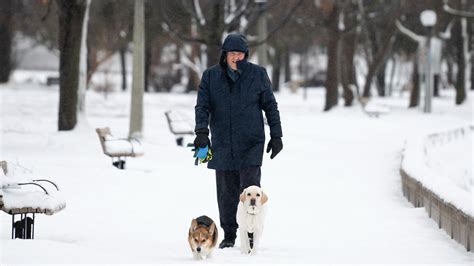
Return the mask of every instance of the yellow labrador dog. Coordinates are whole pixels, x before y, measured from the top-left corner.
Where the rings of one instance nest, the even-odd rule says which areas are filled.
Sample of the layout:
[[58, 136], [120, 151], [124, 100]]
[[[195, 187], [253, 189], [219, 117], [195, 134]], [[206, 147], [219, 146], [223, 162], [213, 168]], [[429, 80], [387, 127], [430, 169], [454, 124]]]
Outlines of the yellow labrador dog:
[[249, 186], [244, 190], [240, 196], [240, 200], [237, 211], [237, 222], [239, 226], [241, 243], [240, 247], [242, 253], [252, 255], [256, 254], [257, 249], [264, 227], [265, 208], [268, 197], [259, 186]]

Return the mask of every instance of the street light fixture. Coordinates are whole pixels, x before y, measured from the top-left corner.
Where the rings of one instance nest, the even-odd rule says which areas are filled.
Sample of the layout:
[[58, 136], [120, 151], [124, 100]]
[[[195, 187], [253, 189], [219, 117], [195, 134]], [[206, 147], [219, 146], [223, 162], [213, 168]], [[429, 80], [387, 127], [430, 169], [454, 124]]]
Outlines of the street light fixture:
[[436, 13], [432, 10], [426, 10], [422, 12], [420, 16], [421, 22], [425, 27], [433, 27], [436, 23], [437, 17]]
[[432, 61], [431, 58], [431, 39], [433, 35], [433, 30], [437, 20], [437, 17], [435, 12], [431, 10], [424, 10], [420, 15], [420, 19], [422, 24], [426, 27], [428, 31], [428, 35], [426, 41], [426, 60], [425, 83], [425, 96], [424, 113], [431, 113], [431, 104], [433, 91], [432, 80], [433, 80], [431, 68]]

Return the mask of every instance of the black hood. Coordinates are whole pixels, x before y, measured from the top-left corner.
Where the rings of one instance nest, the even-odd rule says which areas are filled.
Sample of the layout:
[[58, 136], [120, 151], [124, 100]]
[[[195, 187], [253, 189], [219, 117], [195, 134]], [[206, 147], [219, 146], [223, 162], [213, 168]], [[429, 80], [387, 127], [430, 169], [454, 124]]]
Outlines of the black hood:
[[237, 51], [245, 53], [245, 59], [247, 59], [249, 55], [248, 45], [246, 37], [242, 34], [238, 33], [232, 33], [234, 34], [229, 34], [225, 39], [221, 49], [222, 51], [220, 60], [220, 64], [223, 66], [227, 65], [226, 64], [225, 60], [226, 58], [226, 53], [232, 51]]
[[248, 44], [245, 36], [241, 34], [236, 33], [234, 34], [229, 34], [224, 41], [222, 48], [222, 51], [228, 52], [231, 51], [237, 51], [242, 52], [248, 54]]

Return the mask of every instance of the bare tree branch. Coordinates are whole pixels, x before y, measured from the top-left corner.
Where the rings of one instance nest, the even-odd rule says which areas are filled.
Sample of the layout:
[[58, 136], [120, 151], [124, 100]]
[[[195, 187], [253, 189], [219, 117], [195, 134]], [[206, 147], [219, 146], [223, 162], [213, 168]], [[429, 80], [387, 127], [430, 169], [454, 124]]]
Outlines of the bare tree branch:
[[174, 28], [171, 23], [167, 14], [164, 10], [164, 8], [160, 8], [161, 12], [163, 16], [163, 20], [165, 24], [163, 28], [164, 30], [169, 32], [174, 36], [186, 42], [189, 42], [203, 44], [207, 44], [204, 39], [198, 38], [194, 38], [182, 33]]
[[242, 3], [238, 9], [238, 12], [232, 17], [230, 19], [228, 18], [225, 20], [231, 20], [225, 22], [226, 28], [226, 32], [230, 27], [230, 26], [235, 24], [242, 16], [249, 13], [249, 9], [252, 9], [250, 8], [249, 7], [250, 1], [245, 1], [247, 2]]
[[267, 36], [261, 40], [249, 43], [250, 48], [251, 47], [260, 45], [266, 42], [272, 35], [286, 24], [289, 20], [294, 12], [303, 2], [303, 0], [299, 0], [287, 13], [283, 19], [272, 29], [268, 32]]
[[442, 39], [447, 40], [451, 38], [451, 29], [454, 24], [455, 19], [452, 19], [448, 24], [448, 26], [447, 26], [445, 31], [444, 32], [440, 32], [438, 33], [438, 37]]
[[193, 3], [194, 10], [197, 18], [197, 20], [199, 23], [199, 25], [204, 26], [206, 23], [206, 21], [203, 15], [200, 5], [199, 0], [194, 0]]
[[450, 7], [448, 2], [449, 2], [448, 0], [444, 0], [443, 10], [449, 14], [460, 17], [467, 18], [474, 18], [474, 12], [470, 12], [466, 11], [458, 10]]
[[395, 22], [395, 23], [397, 27], [400, 32], [408, 37], [414, 41], [418, 43], [422, 43], [425, 41], [425, 37], [418, 35], [412, 31], [402, 25], [400, 21], [397, 19]]
[[189, 3], [191, 2], [187, 0], [181, 0], [181, 5], [183, 6], [183, 10], [187, 13], [193, 18], [200, 23], [200, 18], [198, 15], [194, 6], [194, 0], [193, 3]]

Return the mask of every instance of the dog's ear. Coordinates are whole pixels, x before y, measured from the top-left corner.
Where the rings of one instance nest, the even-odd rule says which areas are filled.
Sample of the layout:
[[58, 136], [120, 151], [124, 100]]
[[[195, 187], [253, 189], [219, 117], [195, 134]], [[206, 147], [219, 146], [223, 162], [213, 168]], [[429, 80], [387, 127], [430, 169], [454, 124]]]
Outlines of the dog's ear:
[[262, 194], [261, 203], [264, 204], [268, 201], [268, 197], [262, 190]]
[[209, 230], [210, 235], [214, 235], [216, 228], [216, 227], [215, 223], [212, 223]]
[[242, 193], [240, 195], [240, 200], [243, 204], [245, 202], [246, 198], [246, 193], [245, 188]]
[[198, 225], [196, 219], [193, 219], [191, 225], [190, 229], [190, 233], [195, 231], [197, 229]]

